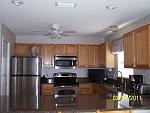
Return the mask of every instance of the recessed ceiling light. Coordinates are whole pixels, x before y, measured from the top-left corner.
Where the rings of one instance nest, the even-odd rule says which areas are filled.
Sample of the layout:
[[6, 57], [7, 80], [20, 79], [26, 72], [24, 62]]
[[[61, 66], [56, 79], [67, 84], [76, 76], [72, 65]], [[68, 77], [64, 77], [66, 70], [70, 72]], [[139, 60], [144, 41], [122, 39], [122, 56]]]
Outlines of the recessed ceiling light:
[[105, 8], [109, 10], [113, 10], [117, 8], [117, 6], [113, 5], [109, 5], [105, 7]]
[[20, 0], [13, 0], [10, 2], [16, 5], [16, 6], [20, 6], [20, 5], [24, 4], [24, 2]]
[[77, 4], [78, 3], [70, 2], [55, 2], [55, 6], [61, 8], [75, 8]]

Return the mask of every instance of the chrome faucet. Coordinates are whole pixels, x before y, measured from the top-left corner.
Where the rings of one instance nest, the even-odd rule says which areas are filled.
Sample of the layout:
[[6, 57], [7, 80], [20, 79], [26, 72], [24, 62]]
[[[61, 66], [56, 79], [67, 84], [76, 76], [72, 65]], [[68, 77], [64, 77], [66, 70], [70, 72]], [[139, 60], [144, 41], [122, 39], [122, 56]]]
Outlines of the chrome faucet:
[[118, 77], [118, 73], [120, 73], [121, 77], [121, 86], [120, 87], [123, 85], [124, 81], [122, 74], [122, 72], [120, 71], [116, 71], [113, 76], [113, 79], [117, 74], [117, 79]]

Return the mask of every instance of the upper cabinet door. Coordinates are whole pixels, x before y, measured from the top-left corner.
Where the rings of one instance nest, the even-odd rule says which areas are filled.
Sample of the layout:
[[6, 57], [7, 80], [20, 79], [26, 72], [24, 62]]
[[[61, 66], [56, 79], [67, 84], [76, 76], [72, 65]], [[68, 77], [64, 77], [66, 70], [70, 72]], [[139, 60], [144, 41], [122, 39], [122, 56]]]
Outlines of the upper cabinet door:
[[71, 56], [77, 56], [78, 50], [78, 49], [77, 45], [67, 44], [69, 45], [65, 45], [65, 51], [66, 55]]
[[133, 31], [126, 34], [125, 33], [124, 40], [124, 65], [125, 67], [134, 68], [149, 68], [150, 62], [150, 39], [149, 41], [150, 35], [150, 27], [149, 25], [145, 25], [147, 26], [144, 26]]
[[58, 45], [54, 45], [54, 55], [65, 55], [65, 45], [61, 44], [56, 44]]
[[100, 51], [99, 49], [100, 52], [100, 56], [99, 54], [100, 58], [100, 67], [115, 68], [115, 54], [114, 56], [111, 52], [111, 43], [110, 42], [106, 42], [100, 45]]
[[106, 58], [106, 50], [105, 52], [106, 48], [105, 43], [104, 43], [100, 45], [100, 50], [99, 48], [100, 55], [99, 57], [100, 59], [99, 63], [100, 61], [100, 67], [105, 67], [106, 62], [105, 64]]
[[43, 44], [42, 47], [42, 55], [43, 63], [43, 67], [53, 67], [53, 58], [54, 54], [53, 45], [47, 44]]
[[149, 58], [150, 60], [149, 55], [149, 29], [148, 31], [149, 27], [148, 25], [143, 27], [142, 27], [136, 30], [135, 30], [134, 34], [135, 50], [136, 55], [135, 53], [135, 60], [136, 58], [135, 63], [136, 67], [143, 68], [149, 67]]
[[31, 55], [31, 51], [30, 46], [29, 44], [15, 44], [15, 55], [18, 56], [30, 56]]
[[95, 52], [95, 46], [93, 45], [88, 45], [88, 65], [87, 63], [88, 67], [95, 67], [95, 59], [96, 61], [95, 57], [96, 53], [95, 55], [96, 50]]
[[124, 42], [124, 67], [126, 67], [131, 68], [135, 66], [134, 63], [135, 65], [135, 60], [134, 55], [135, 57], [134, 44], [134, 33], [132, 32], [130, 32], [124, 35], [124, 40], [123, 38]]
[[95, 67], [100, 67], [100, 47], [101, 46], [97, 45], [95, 47]]
[[88, 45], [79, 45], [79, 53], [78, 56], [79, 54], [78, 58], [79, 56], [78, 60], [79, 59], [78, 65], [79, 63], [79, 67], [88, 67]]

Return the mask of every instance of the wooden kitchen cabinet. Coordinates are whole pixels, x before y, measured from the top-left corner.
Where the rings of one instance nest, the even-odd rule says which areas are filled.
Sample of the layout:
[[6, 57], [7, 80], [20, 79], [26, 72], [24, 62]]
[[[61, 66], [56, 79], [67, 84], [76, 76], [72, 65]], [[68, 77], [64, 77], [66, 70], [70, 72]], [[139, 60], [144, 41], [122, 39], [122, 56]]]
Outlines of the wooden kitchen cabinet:
[[99, 66], [100, 62], [100, 58], [99, 60], [100, 54], [99, 49], [99, 45], [88, 45], [88, 60], [87, 67], [99, 67], [100, 65]]
[[42, 47], [42, 57], [43, 63], [43, 67], [53, 67], [53, 62], [54, 64], [53, 59], [54, 55], [54, 51], [53, 47], [55, 47], [51, 44], [43, 44]]
[[77, 67], [87, 67], [91, 68], [100, 67], [100, 56], [103, 56], [103, 52], [101, 55], [100, 50], [100, 46], [98, 45], [84, 45], [66, 44], [54, 44], [56, 45], [48, 44], [15, 44], [15, 55], [18, 56], [31, 56], [31, 49], [32, 47], [36, 47], [38, 50], [39, 51], [38, 56], [41, 56], [43, 61], [43, 67], [53, 67], [53, 61], [54, 55], [74, 56], [77, 56], [78, 62], [76, 63], [78, 63]]
[[40, 44], [26, 44], [19, 43], [15, 44], [15, 55], [18, 56], [31, 56], [32, 54], [31, 53], [31, 49], [32, 47], [36, 47], [39, 53], [38, 52], [38, 56], [41, 56], [42, 50], [42, 45]]
[[17, 43], [19, 44], [15, 44], [15, 48], [14, 52], [15, 50], [15, 55], [18, 56], [30, 56], [31, 54], [31, 52], [30, 45], [28, 44]]
[[78, 58], [79, 59], [78, 66], [81, 67], [88, 67], [88, 55], [89, 57], [88, 52], [88, 45], [79, 45], [79, 49]]
[[135, 42], [134, 44], [135, 48], [134, 46], [135, 50], [135, 66], [138, 68], [148, 68], [149, 66], [149, 59], [150, 61], [149, 54], [149, 44], [150, 46], [149, 40], [150, 36], [149, 31], [150, 33], [150, 28], [147, 24], [146, 26], [140, 28], [134, 31], [134, 42]]
[[100, 67], [105, 67], [105, 59], [106, 61], [105, 56], [106, 56], [105, 53], [105, 43], [104, 43], [100, 45], [100, 49], [99, 50], [100, 56], [99, 57], [100, 59], [99, 64], [100, 62]]
[[65, 55], [65, 45], [61, 44], [58, 44], [54, 45], [54, 55]]
[[88, 67], [92, 68], [95, 67], [99, 67], [100, 65], [99, 66], [100, 58], [99, 60], [100, 54], [99, 49], [99, 45], [79, 45], [79, 55], [78, 53], [79, 61], [79, 67]]
[[150, 47], [150, 27], [149, 25], [145, 25], [147, 26], [144, 26], [135, 30], [125, 34], [124, 37], [124, 66], [127, 68], [149, 68], [150, 66], [150, 51], [149, 53]]
[[78, 50], [77, 46], [72, 44], [57, 44], [55, 45], [54, 46], [54, 55], [58, 55], [71, 56], [77, 56]]
[[134, 67], [135, 63], [135, 59], [134, 58], [135, 54], [134, 39], [134, 32], [130, 32], [124, 35], [124, 37], [123, 42], [124, 40], [124, 67], [126, 67], [130, 68]]
[[99, 63], [100, 67], [116, 68], [115, 67], [115, 54], [114, 56], [111, 52], [111, 43], [110, 42], [106, 42], [102, 44], [101, 44], [99, 48], [100, 56], [99, 54], [99, 59], [100, 65]]
[[71, 44], [67, 44], [66, 46], [65, 44], [65, 54], [68, 56], [77, 56], [78, 54], [78, 46], [76, 45]]
[[100, 67], [100, 55], [101, 57], [100, 50], [100, 45], [96, 45], [95, 48], [95, 65], [94, 63], [95, 66], [93, 67]]
[[82, 94], [93, 94], [93, 85], [91, 84], [83, 84], [85, 83], [81, 84], [83, 83], [79, 84], [79, 93]]
[[88, 58], [87, 63], [88, 61], [87, 66], [88, 67], [95, 67], [96, 60], [95, 62], [96, 58], [95, 60], [95, 54], [96, 50], [95, 52], [95, 46], [91, 45], [88, 45]]
[[112, 92], [111, 91], [106, 89], [102, 87], [100, 87], [96, 84], [92, 83], [93, 84], [89, 83], [80, 83], [79, 86], [79, 90], [80, 94], [104, 94]]
[[54, 88], [53, 84], [41, 84], [41, 95], [53, 95], [53, 92]]
[[96, 94], [103, 94], [110, 93], [110, 91], [101, 87], [99, 87], [95, 85], [93, 85], [93, 93]]

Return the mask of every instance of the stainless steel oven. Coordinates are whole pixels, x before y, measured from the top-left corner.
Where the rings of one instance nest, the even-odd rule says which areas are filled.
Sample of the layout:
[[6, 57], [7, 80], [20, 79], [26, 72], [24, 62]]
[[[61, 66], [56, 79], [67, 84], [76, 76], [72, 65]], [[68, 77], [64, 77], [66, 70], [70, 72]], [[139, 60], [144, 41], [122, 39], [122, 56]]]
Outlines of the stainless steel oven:
[[76, 73], [61, 72], [59, 73], [54, 73], [53, 78], [54, 76], [54, 89], [55, 101], [55, 105], [58, 106], [64, 106], [77, 105], [78, 99], [79, 85], [77, 81], [77, 77]]
[[72, 68], [76, 68], [77, 62], [77, 57], [75, 56], [55, 56], [54, 59], [54, 68], [59, 69], [65, 69]]
[[56, 86], [58, 87], [54, 87], [55, 102], [55, 104], [57, 107], [60, 106], [72, 106], [77, 105], [78, 101], [78, 97], [79, 87], [77, 86]]

